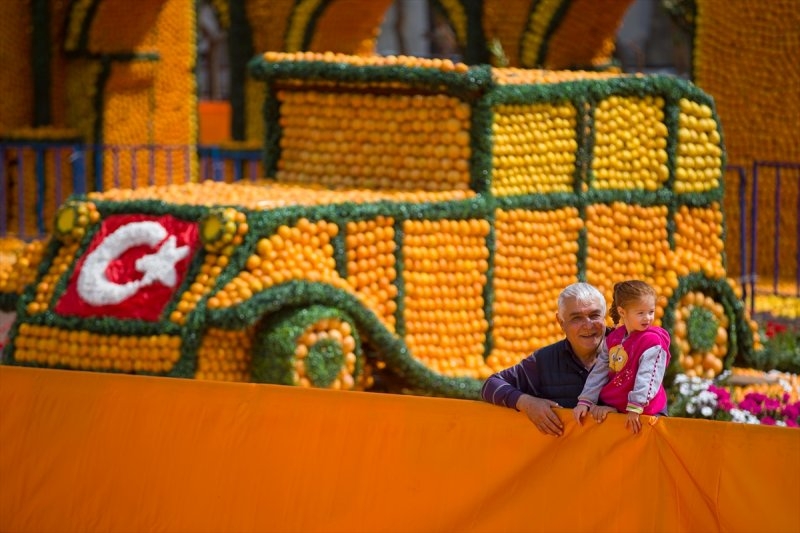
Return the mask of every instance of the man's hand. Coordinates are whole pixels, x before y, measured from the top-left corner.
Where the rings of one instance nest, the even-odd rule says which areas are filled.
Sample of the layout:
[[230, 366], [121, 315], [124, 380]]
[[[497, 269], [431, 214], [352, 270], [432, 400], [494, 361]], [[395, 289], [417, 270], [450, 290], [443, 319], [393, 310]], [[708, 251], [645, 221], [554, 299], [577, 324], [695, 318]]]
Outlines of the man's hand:
[[563, 433], [563, 424], [553, 410], [554, 407], [560, 407], [557, 403], [550, 400], [535, 397], [524, 393], [517, 401], [516, 408], [520, 411], [524, 412], [539, 431], [546, 435], [559, 436]]
[[627, 414], [626, 424], [626, 428], [629, 428], [634, 435], [639, 432], [641, 428], [641, 423], [639, 414], [634, 412], [629, 411]]

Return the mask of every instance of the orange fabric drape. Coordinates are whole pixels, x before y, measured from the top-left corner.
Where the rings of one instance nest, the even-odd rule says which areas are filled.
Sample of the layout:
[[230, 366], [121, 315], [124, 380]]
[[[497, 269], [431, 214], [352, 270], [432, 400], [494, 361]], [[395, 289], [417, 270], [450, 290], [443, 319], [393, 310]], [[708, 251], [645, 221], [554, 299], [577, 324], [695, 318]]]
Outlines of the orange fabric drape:
[[66, 531], [337, 531], [356, 532], [473, 531], [480, 532], [545, 531], [683, 531], [800, 532], [800, 430], [673, 418], [661, 419], [634, 437], [624, 429], [624, 416], [614, 414], [603, 424], [575, 425], [568, 410], [558, 410], [567, 427], [563, 438], [542, 437], [521, 413], [474, 401], [107, 374], [0, 366], [0, 530], [27, 532]]

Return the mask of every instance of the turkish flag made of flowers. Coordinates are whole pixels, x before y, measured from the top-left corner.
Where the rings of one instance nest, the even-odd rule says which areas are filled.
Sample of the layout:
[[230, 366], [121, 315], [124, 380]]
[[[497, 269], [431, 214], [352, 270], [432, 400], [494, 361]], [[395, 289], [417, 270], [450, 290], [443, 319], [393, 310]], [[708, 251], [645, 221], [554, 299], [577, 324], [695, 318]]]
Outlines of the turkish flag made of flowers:
[[112, 215], [105, 219], [73, 272], [63, 295], [55, 306], [55, 311], [61, 315], [94, 316], [109, 316], [118, 318], [157, 321], [173, 295], [185, 278], [188, 266], [199, 245], [197, 224], [166, 215], [165, 216], [133, 215]]

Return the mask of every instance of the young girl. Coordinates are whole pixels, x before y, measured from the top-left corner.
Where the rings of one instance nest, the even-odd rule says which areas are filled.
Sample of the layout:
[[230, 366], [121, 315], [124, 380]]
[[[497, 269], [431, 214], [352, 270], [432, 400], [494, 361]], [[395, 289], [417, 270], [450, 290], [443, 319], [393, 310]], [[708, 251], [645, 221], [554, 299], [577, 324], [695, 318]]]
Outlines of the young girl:
[[[610, 314], [615, 326], [622, 320], [622, 324], [606, 336], [607, 351], [602, 350], [588, 377], [573, 413], [579, 424], [589, 409], [600, 423], [609, 411], [627, 412], [626, 426], [635, 434], [641, 429], [640, 414], [654, 415], [666, 414], [667, 395], [662, 382], [670, 357], [669, 347], [670, 339], [668, 332], [662, 328], [652, 325], [655, 313], [656, 292], [648, 283], [637, 280], [615, 283]], [[610, 407], [595, 406], [599, 400], [603, 404]]]

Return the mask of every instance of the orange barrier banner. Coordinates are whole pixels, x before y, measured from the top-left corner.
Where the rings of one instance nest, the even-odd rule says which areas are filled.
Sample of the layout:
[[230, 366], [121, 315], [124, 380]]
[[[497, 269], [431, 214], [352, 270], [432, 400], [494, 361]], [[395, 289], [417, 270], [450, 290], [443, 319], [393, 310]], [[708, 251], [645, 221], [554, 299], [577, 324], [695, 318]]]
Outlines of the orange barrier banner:
[[541, 436], [523, 414], [475, 401], [95, 373], [0, 366], [0, 530], [12, 532], [91, 531], [293, 532], [308, 531], [375, 532], [653, 531], [800, 532], [800, 430], [664, 417], [634, 437], [624, 428], [624, 416], [612, 414], [605, 423], [576, 425], [569, 410], [558, 410], [567, 427], [561, 438]]

